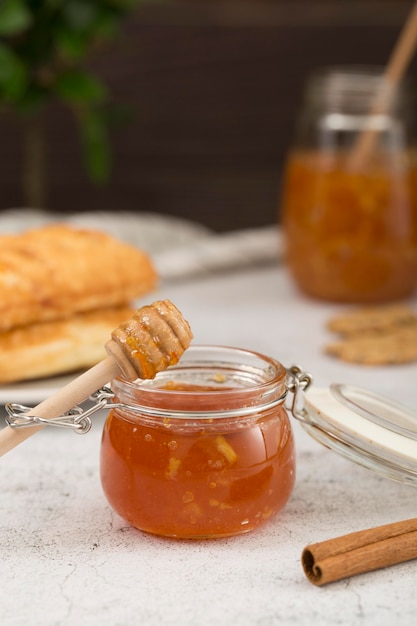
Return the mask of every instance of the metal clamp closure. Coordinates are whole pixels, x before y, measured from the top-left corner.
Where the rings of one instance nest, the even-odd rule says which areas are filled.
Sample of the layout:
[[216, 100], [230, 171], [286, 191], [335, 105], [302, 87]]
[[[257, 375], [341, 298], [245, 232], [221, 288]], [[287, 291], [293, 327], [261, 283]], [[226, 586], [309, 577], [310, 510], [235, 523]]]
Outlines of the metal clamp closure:
[[109, 387], [103, 387], [92, 394], [86, 401], [95, 403], [87, 409], [77, 405], [64, 414], [53, 418], [46, 418], [34, 415], [27, 415], [33, 408], [15, 403], [8, 403], [5, 407], [7, 413], [6, 422], [10, 427], [15, 429], [25, 427], [43, 426], [48, 425], [64, 428], [72, 429], [78, 434], [84, 434], [90, 431], [92, 425], [91, 416], [98, 411], [114, 405], [109, 401], [115, 396]]
[[287, 386], [289, 391], [293, 393], [293, 401], [291, 407], [292, 415], [298, 420], [302, 422], [309, 423], [308, 417], [304, 407], [303, 394], [312, 383], [313, 381], [312, 375], [303, 371], [298, 365], [294, 365], [287, 369], [288, 381]]
[[[93, 402], [92, 406], [85, 408], [77, 405], [64, 414], [53, 418], [47, 418], [29, 414], [34, 408], [15, 403], [8, 403], [5, 407], [7, 413], [6, 420], [7, 425], [14, 429], [39, 426], [52, 426], [74, 430], [78, 434], [85, 434], [92, 428], [91, 416], [100, 410], [111, 408], [123, 408], [135, 412], [136, 407], [111, 401], [116, 397], [110, 387], [104, 386], [89, 396], [86, 402]], [[303, 372], [299, 366], [293, 365], [287, 371], [287, 390], [294, 394], [291, 410], [294, 417], [306, 423], [305, 412], [301, 404], [302, 394], [312, 382], [312, 378], [310, 374]], [[269, 408], [284, 402], [286, 397], [286, 392], [282, 397], [272, 402]], [[155, 415], [156, 409], [148, 408], [145, 412], [151, 415]], [[236, 412], [241, 415], [241, 409]], [[248, 410], [253, 411], [252, 407]], [[233, 409], [230, 413], [234, 413]]]

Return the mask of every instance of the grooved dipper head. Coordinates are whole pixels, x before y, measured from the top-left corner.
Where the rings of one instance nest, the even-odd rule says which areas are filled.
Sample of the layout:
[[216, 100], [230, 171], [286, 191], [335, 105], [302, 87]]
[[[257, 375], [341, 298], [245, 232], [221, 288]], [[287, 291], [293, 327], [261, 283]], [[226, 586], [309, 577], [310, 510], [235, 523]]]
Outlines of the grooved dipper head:
[[154, 378], [157, 372], [164, 370], [178, 362], [183, 353], [188, 347], [192, 339], [192, 333], [189, 325], [180, 312], [169, 300], [163, 300], [144, 306], [136, 311], [131, 319], [121, 324], [117, 329], [112, 332], [112, 339], [108, 341], [105, 347], [109, 355], [113, 357], [118, 364], [124, 376], [129, 380]]

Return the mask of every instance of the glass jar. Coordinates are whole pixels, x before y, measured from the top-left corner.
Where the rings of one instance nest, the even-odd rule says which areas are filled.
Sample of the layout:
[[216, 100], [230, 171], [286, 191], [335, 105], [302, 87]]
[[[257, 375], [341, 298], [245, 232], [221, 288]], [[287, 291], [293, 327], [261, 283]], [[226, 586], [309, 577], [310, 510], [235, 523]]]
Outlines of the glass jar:
[[[288, 268], [302, 292], [317, 298], [336, 302], [355, 303], [372, 303], [393, 301], [412, 295], [417, 283], [417, 166], [414, 129], [411, 122], [410, 91], [404, 85], [396, 91], [382, 91], [384, 85], [381, 70], [370, 68], [326, 68], [313, 74], [307, 84], [304, 104], [298, 124], [296, 140], [289, 154], [284, 178], [281, 211]], [[362, 149], [368, 140], [367, 150]], [[381, 99], [376, 103], [376, 94]]]
[[295, 476], [294, 438], [284, 403], [287, 390], [287, 371], [279, 362], [257, 353], [240, 349], [212, 346], [192, 346], [186, 351], [178, 365], [158, 374], [154, 380], [130, 382], [118, 378], [111, 383], [117, 404], [109, 413], [104, 427], [101, 449], [101, 482], [109, 503], [120, 516], [137, 528], [157, 535], [181, 538], [211, 538], [235, 535], [252, 530], [264, 523], [284, 507], [292, 492]]

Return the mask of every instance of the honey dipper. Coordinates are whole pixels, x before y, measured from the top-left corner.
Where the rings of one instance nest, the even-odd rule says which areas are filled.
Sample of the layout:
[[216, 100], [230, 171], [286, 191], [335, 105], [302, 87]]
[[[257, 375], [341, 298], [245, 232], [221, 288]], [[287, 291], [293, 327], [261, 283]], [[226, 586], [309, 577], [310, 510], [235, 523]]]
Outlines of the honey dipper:
[[[33, 408], [25, 414], [45, 418], [52, 418], [60, 416], [79, 403], [84, 401], [93, 393], [114, 378], [122, 375], [129, 380], [152, 378], [159, 372], [177, 363], [192, 339], [192, 333], [189, 324], [185, 321], [180, 312], [169, 300], [162, 300], [145, 306], [135, 311], [133, 317], [122, 324], [112, 332], [111, 338], [105, 345], [108, 357], [88, 370]], [[45, 426], [40, 425], [34, 427], [17, 429], [7, 426], [0, 431], [0, 457]]]

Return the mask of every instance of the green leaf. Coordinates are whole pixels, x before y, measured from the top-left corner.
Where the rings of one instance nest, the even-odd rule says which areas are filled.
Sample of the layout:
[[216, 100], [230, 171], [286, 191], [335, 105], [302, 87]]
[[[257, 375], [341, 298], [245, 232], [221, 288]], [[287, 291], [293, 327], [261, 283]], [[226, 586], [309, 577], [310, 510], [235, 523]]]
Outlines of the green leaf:
[[62, 57], [70, 61], [77, 61], [82, 59], [86, 54], [88, 46], [88, 42], [83, 34], [73, 32], [72, 30], [66, 27], [61, 27], [57, 32], [55, 42], [56, 40], [56, 45], [59, 52]]
[[94, 39], [109, 40], [117, 36], [120, 23], [120, 19], [115, 19], [114, 15], [108, 12], [103, 11], [101, 15], [99, 15], [93, 28], [91, 34]]
[[100, 11], [100, 6], [95, 3], [89, 3], [84, 0], [67, 0], [63, 7], [63, 14], [69, 27], [76, 31], [84, 31], [90, 29], [95, 23]]
[[28, 79], [25, 66], [15, 54], [5, 46], [0, 44], [0, 99], [9, 102], [18, 101], [26, 90], [28, 83]]
[[84, 104], [82, 103], [97, 104], [103, 102], [107, 95], [104, 85], [96, 78], [84, 72], [77, 70], [72, 70], [62, 74], [57, 78], [53, 87], [54, 93], [64, 100], [76, 104]]
[[32, 86], [31, 88], [26, 90], [24, 94], [20, 97], [18, 102], [15, 103], [16, 111], [20, 114], [26, 116], [30, 116], [37, 113], [47, 102], [49, 98], [49, 93], [46, 91], [36, 86]]
[[28, 9], [24, 0], [2, 0], [0, 3], [0, 35], [7, 36], [15, 35], [28, 28], [32, 22], [32, 16], [30, 10]]
[[109, 140], [105, 118], [100, 111], [94, 110], [84, 111], [79, 117], [79, 122], [82, 142], [84, 150], [84, 156], [86, 168], [93, 182], [101, 184], [108, 180], [110, 171], [110, 147]]

